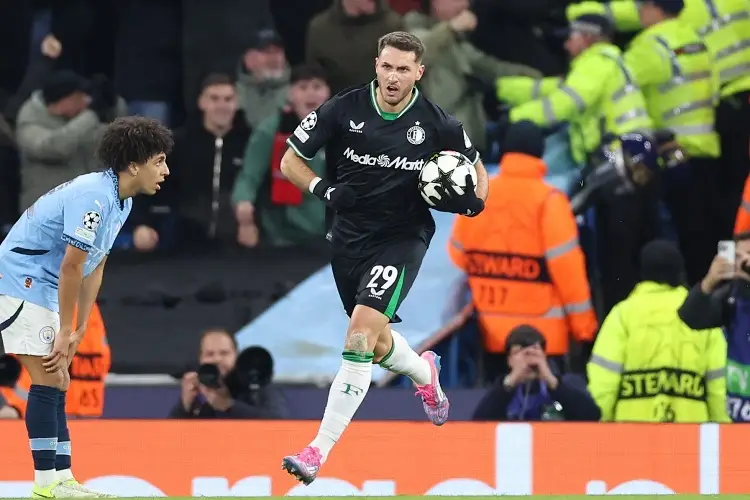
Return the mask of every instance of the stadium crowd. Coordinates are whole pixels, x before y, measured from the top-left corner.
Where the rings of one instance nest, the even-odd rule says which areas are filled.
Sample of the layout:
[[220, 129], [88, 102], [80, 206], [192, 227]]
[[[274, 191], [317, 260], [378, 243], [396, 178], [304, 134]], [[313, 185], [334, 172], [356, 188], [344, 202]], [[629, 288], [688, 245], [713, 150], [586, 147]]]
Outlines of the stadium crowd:
[[[119, 251], [149, 253], [212, 248], [303, 247], [325, 239], [324, 204], [293, 186], [279, 171], [286, 140], [300, 121], [338, 91], [371, 81], [377, 38], [394, 30], [411, 31], [427, 45], [426, 72], [419, 86], [426, 96], [460, 119], [487, 163], [500, 162], [500, 173], [492, 179], [487, 209], [479, 218], [456, 220], [448, 251], [453, 262], [466, 273], [469, 295], [462, 335], [476, 329], [481, 347], [477, 379], [465, 382], [490, 386], [474, 417], [479, 420], [750, 421], [750, 329], [750, 186], [750, 122], [750, 5], [744, 0], [615, 0], [611, 2], [540, 0], [306, 0], [216, 0], [40, 1], [12, 0], [0, 5], [0, 163], [0, 225], [5, 230], [41, 195], [67, 179], [101, 168], [93, 162], [93, 144], [104, 125], [119, 115], [138, 114], [157, 118], [175, 129], [175, 147], [168, 160], [172, 175], [157, 195], [137, 202], [119, 243]], [[180, 374], [183, 392], [170, 417], [292, 418], [270, 382], [271, 367], [256, 350], [242, 358], [231, 336], [216, 330], [202, 334], [198, 365]], [[76, 356], [71, 373], [100, 415], [109, 356], [103, 321], [89, 321], [91, 340]], [[23, 414], [24, 376], [2, 380], [0, 417]], [[582, 206], [572, 201], [607, 166], [618, 173], [616, 190], [590, 189]], [[545, 164], [545, 147], [557, 139], [568, 145], [560, 164]], [[544, 181], [550, 171], [563, 172], [569, 181], [561, 190]], [[308, 163], [319, 176], [325, 175], [324, 151]], [[242, 359], [263, 363], [263, 370], [234, 369]], [[80, 408], [68, 408], [71, 415], [96, 416]], [[5, 359], [1, 373], [13, 373], [12, 363]], [[717, 254], [720, 241], [731, 250]]]

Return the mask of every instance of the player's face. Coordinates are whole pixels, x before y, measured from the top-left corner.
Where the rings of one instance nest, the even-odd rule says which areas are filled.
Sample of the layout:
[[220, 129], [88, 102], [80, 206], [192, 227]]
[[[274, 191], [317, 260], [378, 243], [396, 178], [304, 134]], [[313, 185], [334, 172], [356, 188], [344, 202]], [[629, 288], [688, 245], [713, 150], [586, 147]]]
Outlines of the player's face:
[[307, 116], [311, 112], [315, 110], [328, 100], [330, 96], [330, 90], [328, 86], [323, 80], [315, 79], [298, 81], [290, 87], [289, 96], [290, 103], [294, 111], [300, 120]]
[[166, 154], [161, 153], [154, 156], [141, 165], [135, 165], [136, 177], [138, 182], [139, 194], [154, 195], [160, 188], [160, 183], [164, 181], [169, 174], [169, 170], [166, 161]]
[[412, 90], [416, 82], [421, 79], [425, 67], [417, 61], [415, 52], [407, 52], [391, 47], [385, 47], [376, 60], [376, 72], [379, 88], [384, 101], [390, 105], [396, 105], [411, 95]]
[[222, 376], [226, 375], [234, 366], [237, 358], [237, 353], [231, 340], [227, 334], [223, 332], [208, 333], [202, 341], [200, 359], [200, 364], [217, 364]]
[[218, 84], [216, 85], [211, 85], [204, 89], [199, 98], [199, 108], [204, 114], [205, 119], [211, 123], [221, 128], [227, 128], [232, 124], [238, 106], [235, 88], [231, 85], [225, 84]]

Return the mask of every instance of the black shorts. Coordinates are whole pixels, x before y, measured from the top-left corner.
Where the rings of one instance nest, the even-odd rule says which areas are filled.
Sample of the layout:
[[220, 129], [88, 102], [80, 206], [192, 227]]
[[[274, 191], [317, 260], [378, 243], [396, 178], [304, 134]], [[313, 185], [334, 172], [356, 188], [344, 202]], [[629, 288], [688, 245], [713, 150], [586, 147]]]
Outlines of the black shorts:
[[334, 256], [331, 263], [333, 274], [341, 301], [349, 317], [357, 304], [368, 306], [382, 313], [390, 319], [393, 324], [401, 321], [395, 313], [407, 295], [415, 280], [428, 247], [422, 239], [413, 239], [395, 243], [366, 258], [357, 258], [345, 256]]

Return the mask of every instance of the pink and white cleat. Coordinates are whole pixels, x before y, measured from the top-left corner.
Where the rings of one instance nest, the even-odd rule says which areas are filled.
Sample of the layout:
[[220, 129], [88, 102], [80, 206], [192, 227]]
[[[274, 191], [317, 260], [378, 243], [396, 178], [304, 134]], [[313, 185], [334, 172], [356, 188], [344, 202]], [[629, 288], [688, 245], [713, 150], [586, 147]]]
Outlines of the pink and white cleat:
[[432, 423], [438, 426], [442, 425], [447, 421], [450, 406], [448, 398], [442, 390], [439, 379], [440, 369], [440, 357], [431, 351], [426, 351], [420, 356], [430, 364], [431, 372], [431, 383], [421, 386], [417, 386], [417, 391], [414, 395], [419, 395], [422, 399], [425, 412]]
[[315, 480], [322, 461], [322, 455], [320, 451], [317, 447], [308, 446], [301, 452], [295, 455], [284, 457], [281, 468], [285, 470], [291, 475], [307, 486]]

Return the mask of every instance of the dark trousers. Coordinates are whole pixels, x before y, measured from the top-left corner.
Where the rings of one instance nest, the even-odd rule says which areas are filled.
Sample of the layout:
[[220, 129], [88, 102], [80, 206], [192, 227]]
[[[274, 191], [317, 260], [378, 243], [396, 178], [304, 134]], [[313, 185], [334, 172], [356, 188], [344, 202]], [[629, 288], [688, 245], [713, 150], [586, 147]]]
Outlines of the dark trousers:
[[605, 317], [614, 305], [626, 298], [639, 281], [639, 261], [641, 248], [650, 241], [660, 236], [661, 226], [658, 207], [659, 197], [657, 184], [652, 184], [634, 193], [615, 197], [596, 206], [596, 237], [597, 257], [602, 309], [600, 316]]
[[723, 202], [719, 187], [719, 183], [721, 163], [719, 159], [692, 157], [688, 164], [664, 171], [662, 185], [663, 199], [670, 213], [685, 263], [688, 282], [691, 286], [700, 281], [707, 272], [717, 251], [717, 243], [722, 234], [721, 225], [723, 209]]
[[750, 91], [744, 91], [722, 99], [717, 107], [716, 122], [716, 127], [721, 139], [722, 160], [721, 171], [719, 179], [719, 187], [723, 200], [721, 218], [720, 239], [730, 239], [733, 232], [737, 211], [741, 202], [743, 188], [746, 177], [750, 174]]

